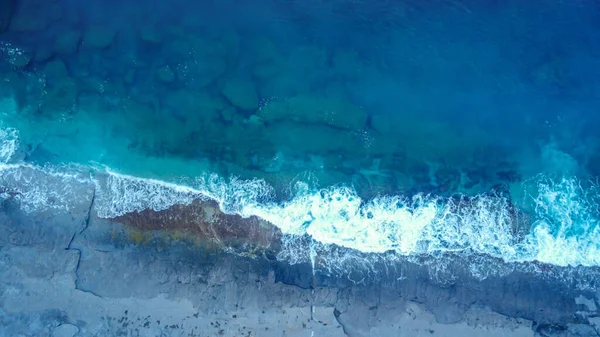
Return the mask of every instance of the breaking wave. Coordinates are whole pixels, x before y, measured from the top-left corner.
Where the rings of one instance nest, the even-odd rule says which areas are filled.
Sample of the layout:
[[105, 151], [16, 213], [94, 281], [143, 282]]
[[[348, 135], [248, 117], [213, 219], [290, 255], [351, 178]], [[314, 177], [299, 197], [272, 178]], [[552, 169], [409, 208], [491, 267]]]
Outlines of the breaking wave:
[[18, 139], [18, 134], [16, 129], [10, 128], [2, 128], [2, 125], [0, 123], [0, 163], [6, 163], [10, 161], [16, 152], [19, 144]]
[[210, 198], [218, 201], [225, 212], [238, 214], [245, 217], [257, 216], [274, 224], [285, 234], [299, 236], [307, 234], [318, 242], [350, 248], [365, 253], [381, 253], [392, 252], [402, 255], [430, 255], [447, 252], [470, 252], [500, 258], [507, 262], [537, 261], [560, 266], [600, 266], [600, 228], [598, 222], [598, 200], [597, 185], [593, 183], [584, 184], [575, 178], [562, 178], [557, 181], [541, 176], [520, 186], [531, 191], [527, 196], [532, 213], [516, 210], [507, 196], [496, 194], [485, 194], [469, 197], [444, 198], [420, 194], [411, 198], [399, 196], [380, 197], [367, 201], [362, 200], [351, 188], [341, 187], [313, 190], [305, 183], [296, 183], [294, 198], [284, 203], [266, 202], [273, 190], [263, 181], [225, 180], [215, 175], [209, 175], [194, 182], [191, 187], [110, 173], [98, 189], [100, 201], [97, 208], [102, 217], [112, 217], [147, 208], [162, 210], [174, 204], [186, 204], [197, 198]]
[[0, 168], [0, 185], [4, 187], [4, 194], [10, 193], [21, 202], [22, 208], [27, 211], [50, 207], [68, 209], [68, 204], [80, 196], [82, 185], [96, 186], [95, 208], [99, 216], [107, 218], [145, 209], [163, 210], [175, 204], [187, 204], [196, 199], [212, 199], [218, 201], [223, 211], [247, 217], [258, 216], [276, 225], [283, 233], [293, 237], [308, 235], [319, 244], [341, 246], [365, 253], [383, 254], [391, 252], [403, 256], [425, 255], [430, 256], [446, 253], [483, 254], [510, 262], [537, 261], [559, 266], [600, 266], [600, 234], [597, 184], [584, 183], [574, 178], [563, 178], [556, 180], [541, 176], [519, 186], [526, 191], [524, 210], [517, 210], [507, 195], [491, 194], [445, 198], [421, 194], [410, 198], [401, 196], [378, 197], [368, 201], [363, 200], [349, 187], [335, 187], [313, 190], [304, 182], [295, 183], [295, 196], [285, 203], [271, 202], [272, 188], [262, 180], [226, 180], [213, 174], [180, 184], [123, 175], [107, 170], [93, 170], [90, 176], [80, 167], [37, 167], [28, 165], [2, 164]]
[[211, 199], [217, 201], [224, 212], [245, 217], [256, 216], [269, 221], [290, 237], [310, 236], [318, 244], [346, 247], [363, 253], [383, 254], [392, 252], [401, 256], [435, 255], [446, 253], [461, 253], [485, 255], [511, 262], [537, 261], [558, 266], [600, 266], [600, 196], [597, 183], [579, 180], [573, 177], [563, 177], [556, 179], [541, 175], [511, 188], [511, 195], [494, 193], [446, 198], [423, 194], [412, 196], [385, 196], [363, 201], [350, 187], [311, 188], [307, 182], [296, 182], [292, 188], [294, 197], [284, 202], [273, 202], [273, 188], [261, 180], [224, 179], [213, 174], [175, 183], [120, 174], [108, 168], [73, 166], [40, 167], [27, 164], [8, 163], [17, 150], [19, 140], [16, 131], [9, 129], [0, 129], [0, 185], [3, 198], [12, 197], [20, 201], [22, 209], [29, 212], [44, 208], [68, 209], [70, 203], [80, 197], [82, 188], [95, 188], [95, 208], [100, 217], [110, 218], [145, 209], [163, 210], [175, 204], [187, 204], [196, 199]]

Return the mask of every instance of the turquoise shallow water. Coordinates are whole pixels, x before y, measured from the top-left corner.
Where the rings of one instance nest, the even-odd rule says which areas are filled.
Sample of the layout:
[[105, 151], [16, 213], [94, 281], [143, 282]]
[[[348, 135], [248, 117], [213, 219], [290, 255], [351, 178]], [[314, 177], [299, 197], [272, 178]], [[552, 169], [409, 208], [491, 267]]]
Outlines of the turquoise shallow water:
[[[560, 265], [597, 266], [600, 262], [596, 179], [600, 171], [597, 128], [600, 46], [598, 5], [592, 1], [566, 3], [557, 1], [517, 2], [472, 1], [390, 2], [333, 1], [327, 4], [310, 1], [208, 1], [197, 4], [191, 1], [109, 2], [43, 1], [27, 0], [15, 8], [10, 25], [0, 37], [1, 96], [0, 113], [3, 162], [53, 168], [66, 164], [114, 173], [105, 200], [104, 217], [147, 207], [161, 208], [205, 194], [220, 201], [227, 212], [265, 217], [291, 235], [309, 235], [317, 241], [374, 253], [431, 254], [448, 251], [470, 251], [514, 261], [539, 261]], [[12, 179], [13, 167], [3, 171], [5, 181]]]

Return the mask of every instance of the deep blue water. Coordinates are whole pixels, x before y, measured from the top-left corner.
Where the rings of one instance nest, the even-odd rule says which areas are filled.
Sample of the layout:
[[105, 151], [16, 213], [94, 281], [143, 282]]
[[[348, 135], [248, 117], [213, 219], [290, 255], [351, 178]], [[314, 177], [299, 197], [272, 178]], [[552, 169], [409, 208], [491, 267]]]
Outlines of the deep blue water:
[[[8, 29], [0, 37], [2, 80], [0, 114], [5, 162], [52, 167], [70, 163], [132, 177], [157, 179], [134, 190], [157, 194], [156, 181], [169, 182], [218, 199], [227, 211], [265, 217], [290, 234], [310, 234], [317, 240], [375, 253], [393, 250], [401, 254], [422, 254], [450, 250], [467, 250], [515, 261], [538, 260], [559, 265], [600, 264], [600, 234], [595, 180], [600, 173], [599, 133], [600, 65], [600, 5], [594, 1], [326, 1], [133, 1], [20, 1]], [[123, 181], [108, 200], [106, 216], [143, 207], [167, 207], [164, 201], [133, 202]], [[533, 220], [525, 223], [514, 221], [516, 212]]]

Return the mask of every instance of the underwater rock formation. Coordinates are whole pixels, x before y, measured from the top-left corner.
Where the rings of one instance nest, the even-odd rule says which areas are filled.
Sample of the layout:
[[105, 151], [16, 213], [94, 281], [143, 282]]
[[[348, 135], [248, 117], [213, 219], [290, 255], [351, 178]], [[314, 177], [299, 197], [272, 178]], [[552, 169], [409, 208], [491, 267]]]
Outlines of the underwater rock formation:
[[258, 108], [259, 102], [258, 94], [254, 85], [252, 82], [240, 79], [229, 79], [224, 84], [222, 93], [233, 106], [242, 110], [254, 110]]
[[318, 124], [327, 125], [341, 129], [362, 130], [366, 127], [367, 115], [365, 111], [342, 98], [323, 98], [312, 96], [297, 96], [278, 100], [271, 100], [256, 113], [266, 123], [270, 123], [287, 120], [307, 124]]
[[112, 27], [100, 26], [90, 26], [85, 32], [83, 36], [82, 46], [86, 48], [97, 49], [105, 49], [109, 47], [112, 43], [116, 35], [116, 31]]
[[16, 0], [4, 0], [0, 1], [0, 33], [2, 33], [7, 30], [10, 25], [11, 20], [15, 9], [16, 4]]
[[212, 243], [219, 248], [231, 248], [237, 251], [247, 253], [254, 250], [272, 251], [276, 253], [279, 249], [281, 231], [276, 227], [265, 221], [255, 217], [243, 218], [238, 215], [231, 215], [223, 213], [216, 202], [196, 200], [188, 205], [174, 205], [166, 210], [158, 211], [147, 209], [140, 212], [132, 212], [112, 219], [117, 222], [122, 223], [134, 229], [145, 232], [156, 231], [177, 231], [182, 233], [182, 238], [186, 237], [192, 241], [198, 240], [204, 243]]
[[8, 8], [14, 8], [14, 12], [11, 18], [9, 30], [12, 32], [21, 33], [28, 33], [44, 31], [46, 29], [52, 24], [62, 19], [63, 15], [63, 8], [61, 3], [55, 1], [33, 0], [22, 0], [20, 1], [14, 1], [12, 7], [9, 0]]

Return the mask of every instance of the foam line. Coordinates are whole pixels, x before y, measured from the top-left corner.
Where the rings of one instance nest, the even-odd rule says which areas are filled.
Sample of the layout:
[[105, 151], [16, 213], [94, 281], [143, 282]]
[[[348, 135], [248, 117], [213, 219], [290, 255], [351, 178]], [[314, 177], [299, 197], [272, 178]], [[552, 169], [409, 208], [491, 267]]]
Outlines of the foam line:
[[[297, 236], [308, 235], [321, 244], [342, 246], [362, 252], [379, 254], [391, 251], [403, 256], [432, 255], [448, 252], [457, 252], [483, 254], [513, 262], [539, 261], [560, 266], [600, 266], [600, 237], [599, 212], [600, 196], [597, 185], [592, 183], [584, 184], [572, 176], [553, 180], [541, 175], [520, 189], [534, 191], [528, 198], [532, 204], [529, 222], [518, 222], [511, 202], [503, 196], [485, 194], [469, 197], [447, 199], [422, 194], [409, 198], [402, 196], [379, 197], [368, 201], [361, 200], [354, 190], [348, 187], [332, 187], [324, 189], [313, 189], [306, 183], [296, 183], [294, 196], [289, 201], [277, 203], [272, 201], [273, 188], [261, 180], [224, 179], [215, 174], [207, 174], [181, 184], [120, 174], [111, 168], [92, 169], [88, 166], [56, 166], [40, 167], [31, 165], [8, 163], [18, 148], [18, 136], [15, 130], [0, 129], [0, 186], [11, 191], [27, 212], [49, 207], [67, 209], [69, 204], [78, 197], [78, 188], [82, 183], [96, 185], [96, 206], [99, 216], [109, 218], [145, 209], [162, 210], [176, 204], [188, 204], [196, 199], [211, 199], [217, 201], [224, 212], [248, 217], [257, 216], [277, 225], [284, 234]], [[96, 174], [86, 174], [91, 170]]]

